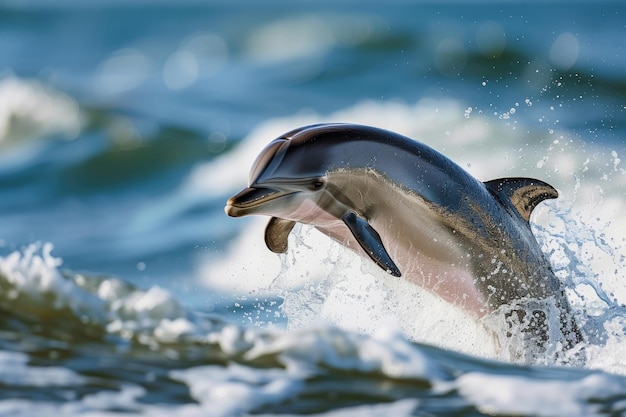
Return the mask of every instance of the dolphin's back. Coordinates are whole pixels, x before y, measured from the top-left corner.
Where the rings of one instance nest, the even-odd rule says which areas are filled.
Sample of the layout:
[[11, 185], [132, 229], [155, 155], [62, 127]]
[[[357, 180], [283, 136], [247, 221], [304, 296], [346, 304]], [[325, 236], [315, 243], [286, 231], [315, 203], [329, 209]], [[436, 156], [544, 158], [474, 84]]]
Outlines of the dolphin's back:
[[[392, 182], [423, 197], [427, 200], [440, 205], [454, 206], [457, 201], [454, 197], [464, 188], [466, 192], [485, 193], [483, 185], [449, 158], [423, 143], [387, 130], [366, 126], [346, 124], [326, 124], [309, 126], [288, 133], [282, 137], [291, 140], [286, 153], [304, 153], [306, 157], [285, 158], [284, 160], [299, 161], [299, 166], [293, 166], [283, 163], [280, 168], [291, 174], [305, 175], [309, 172], [327, 172], [335, 170], [366, 169], [376, 170]], [[310, 165], [300, 163], [303, 161], [310, 161]], [[318, 165], [322, 160], [324, 167]]]

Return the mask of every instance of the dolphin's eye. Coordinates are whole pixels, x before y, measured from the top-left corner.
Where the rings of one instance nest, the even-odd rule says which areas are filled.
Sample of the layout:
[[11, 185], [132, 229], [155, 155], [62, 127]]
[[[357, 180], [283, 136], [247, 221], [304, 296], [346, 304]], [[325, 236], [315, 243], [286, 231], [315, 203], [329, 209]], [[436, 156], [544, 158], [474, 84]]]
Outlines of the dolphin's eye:
[[316, 190], [320, 190], [325, 184], [324, 180], [320, 178], [319, 179], [315, 179], [310, 185], [310, 189], [316, 191]]

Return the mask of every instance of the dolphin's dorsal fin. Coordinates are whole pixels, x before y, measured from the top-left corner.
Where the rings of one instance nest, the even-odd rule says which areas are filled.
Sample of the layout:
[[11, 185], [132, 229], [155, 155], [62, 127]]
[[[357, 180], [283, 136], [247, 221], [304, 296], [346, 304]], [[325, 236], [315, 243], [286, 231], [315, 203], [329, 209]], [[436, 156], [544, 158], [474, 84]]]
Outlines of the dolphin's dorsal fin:
[[265, 242], [268, 249], [275, 253], [284, 253], [287, 251], [288, 243], [288, 237], [296, 222], [275, 217], [272, 217], [268, 223], [265, 230]]
[[529, 221], [531, 213], [538, 204], [544, 200], [558, 197], [558, 193], [556, 189], [550, 185], [540, 180], [528, 178], [502, 178], [485, 182], [484, 184], [491, 193], [502, 202], [508, 201], [516, 210], [524, 220]]
[[364, 219], [358, 216], [353, 212], [349, 211], [341, 218], [353, 235], [361, 247], [374, 262], [385, 271], [397, 277], [401, 277], [401, 273], [387, 252], [381, 240], [380, 236], [372, 226]]

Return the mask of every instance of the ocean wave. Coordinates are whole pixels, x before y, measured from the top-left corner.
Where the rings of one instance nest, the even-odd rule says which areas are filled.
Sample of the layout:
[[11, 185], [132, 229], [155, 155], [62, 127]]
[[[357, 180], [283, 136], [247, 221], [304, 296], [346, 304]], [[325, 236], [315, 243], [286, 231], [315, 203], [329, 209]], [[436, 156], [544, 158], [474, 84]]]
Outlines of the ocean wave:
[[[0, 347], [0, 364], [11, 365], [12, 371], [2, 377], [12, 390], [45, 387], [49, 396], [62, 398], [69, 386], [79, 395], [60, 404], [41, 398], [25, 401], [0, 395], [0, 413], [18, 415], [36, 410], [74, 415], [122, 410], [129, 415], [162, 415], [166, 412], [192, 416], [206, 414], [225, 417], [279, 412], [294, 415], [302, 413], [325, 415], [382, 415], [391, 411], [410, 416], [419, 407], [421, 411], [466, 408], [494, 415], [518, 414], [592, 416], [610, 410], [617, 410], [626, 396], [626, 384], [623, 378], [601, 372], [574, 368], [533, 368], [482, 359], [411, 342], [392, 322], [379, 327], [368, 335], [321, 323], [287, 332], [239, 325], [185, 309], [171, 294], [156, 286], [141, 290], [113, 277], [94, 277], [61, 270], [62, 261], [51, 254], [52, 244], [34, 244], [0, 259], [1, 306], [4, 318], [1, 330], [5, 336]], [[178, 384], [184, 384], [193, 400], [177, 406]], [[165, 393], [158, 401], [145, 399], [152, 390], [155, 377]], [[10, 334], [20, 335], [23, 353], [11, 351]], [[515, 392], [528, 392], [528, 400], [520, 402]], [[127, 369], [136, 369], [142, 377], [129, 377]], [[50, 359], [43, 360], [38, 352], [50, 352]], [[546, 400], [563, 391], [558, 401]], [[108, 357], [115, 358], [114, 362], [100, 362]], [[342, 311], [349, 314], [353, 304]]]
[[45, 86], [40, 81], [23, 79], [10, 75], [0, 78], [0, 147], [48, 136], [55, 135], [70, 139], [76, 138], [81, 130], [81, 116], [78, 104], [68, 95], [49, 87]]

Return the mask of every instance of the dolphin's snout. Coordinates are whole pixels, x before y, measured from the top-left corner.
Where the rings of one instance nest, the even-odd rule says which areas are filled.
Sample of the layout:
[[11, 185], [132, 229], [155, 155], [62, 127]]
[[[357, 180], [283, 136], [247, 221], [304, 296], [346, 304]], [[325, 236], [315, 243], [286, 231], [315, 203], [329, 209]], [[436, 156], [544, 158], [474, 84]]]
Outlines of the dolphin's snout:
[[284, 195], [284, 193], [272, 188], [248, 187], [239, 192], [228, 200], [225, 207], [225, 212], [228, 216], [235, 217], [239, 217], [254, 213], [256, 208], [267, 202]]
[[238, 211], [236, 207], [234, 206], [232, 202], [232, 198], [227, 201], [225, 208], [224, 206], [224, 210], [225, 212], [228, 216], [233, 217], [239, 217]]

